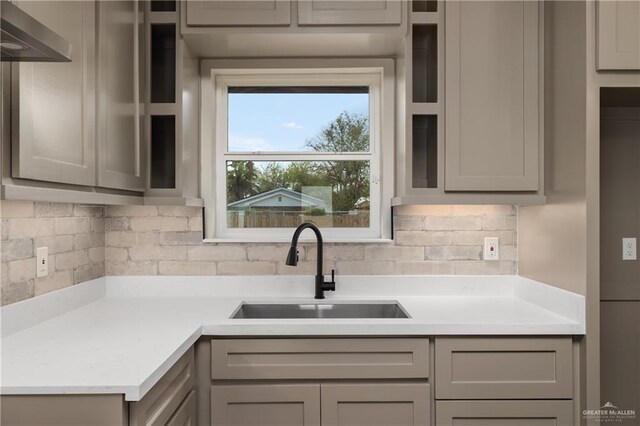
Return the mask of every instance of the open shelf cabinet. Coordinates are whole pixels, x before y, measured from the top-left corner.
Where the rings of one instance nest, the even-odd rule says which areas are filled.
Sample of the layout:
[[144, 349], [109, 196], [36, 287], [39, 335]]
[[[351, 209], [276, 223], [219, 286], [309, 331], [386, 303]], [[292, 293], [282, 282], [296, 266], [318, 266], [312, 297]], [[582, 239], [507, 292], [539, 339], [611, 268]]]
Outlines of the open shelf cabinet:
[[146, 3], [147, 24], [147, 57], [146, 124], [148, 139], [148, 185], [145, 192], [145, 204], [160, 204], [202, 206], [199, 191], [198, 101], [198, 72], [197, 59], [193, 56], [184, 42], [180, 33], [179, 9], [175, 1], [157, 0]]

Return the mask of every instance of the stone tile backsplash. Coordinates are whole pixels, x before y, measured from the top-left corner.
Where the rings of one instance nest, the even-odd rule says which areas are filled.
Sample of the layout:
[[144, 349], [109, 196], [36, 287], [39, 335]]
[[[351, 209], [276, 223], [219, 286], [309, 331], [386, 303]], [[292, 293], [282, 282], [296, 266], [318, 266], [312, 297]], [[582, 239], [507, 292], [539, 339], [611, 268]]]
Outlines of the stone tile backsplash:
[[[0, 244], [1, 268], [1, 285], [0, 298], [2, 306], [44, 293], [103, 276], [105, 261], [105, 232], [104, 207], [56, 203], [43, 203], [8, 201], [2, 201], [0, 207], [1, 229], [2, 240]], [[49, 273], [47, 277], [36, 278], [36, 248], [48, 246]]]
[[[143, 206], [85, 206], [81, 205], [3, 201], [0, 213], [2, 220], [2, 305], [105, 275], [214, 275], [315, 274], [316, 247], [312, 243], [300, 246], [300, 262], [295, 269], [284, 264], [289, 244], [202, 244], [202, 209], [189, 207]], [[496, 274], [517, 274], [517, 208], [513, 206], [438, 206], [397, 207], [394, 218], [394, 241], [390, 244], [325, 244], [325, 272], [335, 269], [337, 274], [405, 274], [409, 275]], [[44, 278], [35, 278], [35, 248], [49, 246], [50, 274]], [[484, 236], [500, 237], [500, 261], [486, 262], [481, 258]]]
[[[337, 274], [409, 274], [413, 275], [434, 274], [515, 274], [517, 270], [517, 208], [513, 206], [419, 206], [398, 208], [394, 217], [395, 237], [393, 244], [325, 244], [325, 271], [336, 269]], [[202, 244], [202, 209], [188, 207], [108, 206], [106, 214], [106, 275], [184, 275], [315, 274], [316, 247], [312, 243], [300, 246], [300, 261], [297, 268], [287, 266], [284, 262], [289, 244]], [[501, 261], [486, 262], [481, 259], [484, 236], [496, 236], [500, 238]]]

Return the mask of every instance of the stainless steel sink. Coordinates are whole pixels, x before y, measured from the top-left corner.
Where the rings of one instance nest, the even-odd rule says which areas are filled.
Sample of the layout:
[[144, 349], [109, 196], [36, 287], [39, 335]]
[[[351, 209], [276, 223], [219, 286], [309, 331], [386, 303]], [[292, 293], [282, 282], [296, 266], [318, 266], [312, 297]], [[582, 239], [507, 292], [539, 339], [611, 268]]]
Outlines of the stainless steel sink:
[[234, 319], [335, 319], [400, 318], [409, 318], [409, 316], [399, 303], [392, 301], [386, 302], [342, 303], [316, 303], [304, 304], [282, 303], [277, 304], [261, 303], [242, 303], [230, 318]]

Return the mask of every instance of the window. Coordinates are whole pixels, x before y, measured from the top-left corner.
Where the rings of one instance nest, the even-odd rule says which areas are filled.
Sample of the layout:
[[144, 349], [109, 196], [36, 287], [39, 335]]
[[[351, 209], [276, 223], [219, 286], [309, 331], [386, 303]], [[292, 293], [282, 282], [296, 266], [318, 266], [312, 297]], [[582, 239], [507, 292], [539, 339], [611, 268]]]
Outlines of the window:
[[[384, 180], [382, 170], [393, 166], [393, 126], [383, 126], [383, 84], [386, 67], [292, 68], [262, 68], [258, 67], [216, 68], [216, 61], [205, 61], [203, 74], [212, 79], [203, 85], [203, 122], [202, 145], [203, 170], [208, 169], [202, 187], [205, 203], [207, 237], [218, 240], [269, 241], [285, 240], [291, 237], [292, 230], [304, 221], [312, 221], [320, 227], [326, 240], [347, 241], [388, 238], [392, 173]], [[385, 150], [380, 142], [385, 129], [391, 137]], [[266, 61], [232, 61], [246, 65]], [[383, 162], [384, 151], [390, 156]]]

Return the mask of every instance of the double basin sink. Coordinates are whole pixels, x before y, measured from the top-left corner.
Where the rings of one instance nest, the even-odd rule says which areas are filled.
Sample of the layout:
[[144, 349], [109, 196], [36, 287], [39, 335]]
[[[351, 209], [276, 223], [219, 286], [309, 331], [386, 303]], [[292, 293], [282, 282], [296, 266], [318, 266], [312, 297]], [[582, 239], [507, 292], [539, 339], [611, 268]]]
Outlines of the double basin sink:
[[239, 306], [230, 319], [386, 319], [396, 319], [409, 318], [408, 314], [400, 304], [394, 301], [388, 302], [331, 303], [243, 303]]

